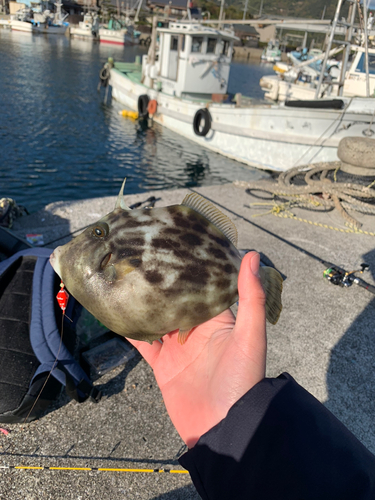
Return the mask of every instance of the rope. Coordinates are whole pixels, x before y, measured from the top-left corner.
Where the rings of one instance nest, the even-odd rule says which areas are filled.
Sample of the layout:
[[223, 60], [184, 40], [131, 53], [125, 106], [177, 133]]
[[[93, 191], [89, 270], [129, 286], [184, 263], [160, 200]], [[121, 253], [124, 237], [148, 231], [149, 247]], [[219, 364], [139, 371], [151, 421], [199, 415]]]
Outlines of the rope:
[[[266, 212], [259, 214], [252, 215], [253, 217], [257, 217], [266, 215], [270, 214], [274, 215], [278, 217], [294, 219], [295, 220], [326, 229], [329, 229], [344, 233], [358, 234], [362, 234], [371, 236], [375, 236], [375, 233], [359, 229], [355, 227], [343, 229], [344, 228], [339, 228], [326, 224], [320, 223], [306, 219], [301, 218], [296, 216], [287, 210], [286, 205], [288, 204], [274, 204], [270, 210]], [[251, 203], [250, 206], [273, 205], [269, 203]]]
[[[353, 211], [369, 215], [375, 215], [375, 192], [372, 188], [375, 184], [375, 180], [367, 186], [351, 182], [337, 182], [337, 174], [341, 166], [341, 162], [336, 162], [324, 162], [316, 164], [312, 167], [306, 166], [295, 167], [280, 174], [276, 182], [271, 182], [267, 180], [251, 182], [235, 181], [234, 185], [238, 187], [244, 187], [250, 190], [261, 190], [269, 193], [280, 199], [273, 201], [271, 210], [267, 212], [281, 217], [281, 212], [285, 212], [294, 207], [325, 211], [335, 208], [348, 225], [355, 229], [341, 229], [295, 217], [294, 214], [282, 215], [322, 227], [330, 228], [343, 232], [351, 232], [371, 235], [375, 234], [367, 231], [360, 231], [362, 224], [347, 211]], [[304, 173], [304, 185], [293, 185], [293, 178]], [[333, 171], [333, 181], [327, 177], [328, 171]]]

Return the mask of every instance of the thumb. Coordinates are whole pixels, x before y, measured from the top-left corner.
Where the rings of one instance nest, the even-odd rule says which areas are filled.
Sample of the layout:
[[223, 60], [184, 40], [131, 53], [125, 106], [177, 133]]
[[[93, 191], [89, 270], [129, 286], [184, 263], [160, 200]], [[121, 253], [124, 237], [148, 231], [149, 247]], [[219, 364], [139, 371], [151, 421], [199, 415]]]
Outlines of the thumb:
[[266, 298], [259, 275], [260, 255], [256, 252], [250, 252], [244, 256], [242, 261], [238, 279], [239, 304], [235, 327], [235, 335], [245, 350], [252, 350], [252, 356], [257, 352], [262, 359], [265, 367], [266, 345], [266, 313], [265, 308]]

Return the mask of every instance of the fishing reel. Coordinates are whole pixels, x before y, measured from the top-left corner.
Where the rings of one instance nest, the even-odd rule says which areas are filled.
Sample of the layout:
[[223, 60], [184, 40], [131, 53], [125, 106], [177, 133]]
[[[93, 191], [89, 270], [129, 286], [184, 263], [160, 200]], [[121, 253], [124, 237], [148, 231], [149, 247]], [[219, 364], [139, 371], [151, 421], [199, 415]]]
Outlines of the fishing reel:
[[371, 285], [360, 278], [354, 273], [362, 273], [367, 270], [369, 270], [370, 264], [362, 263], [359, 269], [351, 271], [347, 271], [337, 266], [333, 265], [324, 270], [323, 275], [328, 281], [334, 285], [345, 287], [349, 287], [355, 284], [364, 288], [375, 295], [375, 286]]

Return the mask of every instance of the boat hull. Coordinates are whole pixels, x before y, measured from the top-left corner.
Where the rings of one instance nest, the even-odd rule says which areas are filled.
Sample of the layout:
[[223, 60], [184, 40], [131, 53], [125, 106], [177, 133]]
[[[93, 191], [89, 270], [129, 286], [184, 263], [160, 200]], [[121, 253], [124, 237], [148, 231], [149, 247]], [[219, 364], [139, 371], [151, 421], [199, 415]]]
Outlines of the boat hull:
[[63, 35], [67, 32], [68, 25], [64, 25], [58, 26], [50, 25], [52, 26], [44, 25], [43, 27], [42, 23], [40, 26], [33, 26], [33, 30], [32, 28], [33, 33], [49, 34], [58, 35]]
[[337, 147], [342, 138], [348, 136], [363, 136], [375, 110], [375, 100], [368, 99], [356, 107], [354, 102], [348, 100], [345, 110], [292, 108], [277, 104], [266, 104], [237, 107], [233, 104], [222, 104], [210, 103], [208, 108], [212, 118], [211, 128], [205, 137], [196, 135], [193, 128], [193, 121], [195, 114], [199, 109], [206, 108], [207, 103], [180, 99], [151, 89], [133, 81], [116, 69], [111, 69], [110, 81], [113, 97], [130, 109], [137, 110], [139, 96], [146, 93], [150, 99], [156, 99], [158, 103], [157, 113], [153, 117], [154, 121], [195, 142], [206, 148], [250, 166], [267, 170], [284, 171], [296, 166], [317, 162], [337, 160]]
[[12, 20], [11, 23], [11, 29], [15, 31], [20, 31], [25, 32], [32, 33], [33, 29], [33, 27], [32, 23], [24, 21]]
[[99, 35], [100, 43], [103, 43], [119, 45], [134, 45], [139, 44], [139, 38], [134, 37], [125, 30], [112, 30], [101, 28], [99, 31]]
[[97, 36], [93, 35], [92, 29], [84, 29], [76, 27], [71, 27], [70, 30], [70, 35], [74, 37], [77, 37], [89, 39], [95, 39], [96, 37]]

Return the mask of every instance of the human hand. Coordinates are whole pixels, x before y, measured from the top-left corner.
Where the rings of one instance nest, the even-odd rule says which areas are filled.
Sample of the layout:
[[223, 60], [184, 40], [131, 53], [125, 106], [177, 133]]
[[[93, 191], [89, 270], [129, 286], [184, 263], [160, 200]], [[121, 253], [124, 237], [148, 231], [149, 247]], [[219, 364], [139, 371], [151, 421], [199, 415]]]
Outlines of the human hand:
[[128, 339], [139, 351], [153, 369], [158, 384], [162, 393], [167, 410], [173, 423], [183, 440], [189, 448], [193, 447], [201, 436], [224, 418], [230, 409], [242, 396], [265, 376], [266, 354], [266, 334], [265, 295], [258, 274], [260, 258], [256, 252], [250, 252], [243, 258], [238, 279], [239, 305], [236, 320], [229, 309], [194, 329], [183, 346], [177, 342], [177, 330], [162, 337], [162, 343], [155, 341], [150, 345], [144, 342]]

